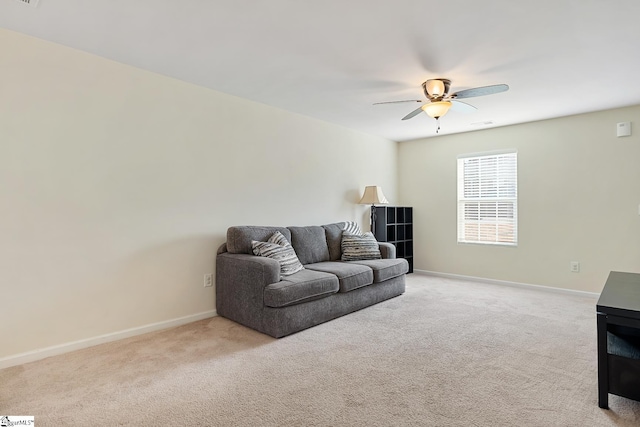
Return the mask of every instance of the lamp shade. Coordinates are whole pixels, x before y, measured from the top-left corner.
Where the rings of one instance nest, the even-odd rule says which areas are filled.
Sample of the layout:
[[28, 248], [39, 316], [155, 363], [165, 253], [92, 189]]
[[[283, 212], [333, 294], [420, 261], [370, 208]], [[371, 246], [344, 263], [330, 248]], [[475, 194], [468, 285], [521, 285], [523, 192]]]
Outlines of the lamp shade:
[[380, 186], [366, 186], [365, 189], [364, 194], [358, 204], [369, 204], [373, 205], [378, 204], [388, 204], [389, 202], [384, 195]]
[[433, 118], [438, 118], [446, 114], [451, 106], [451, 102], [447, 101], [440, 101], [438, 102], [431, 102], [424, 105], [421, 108], [426, 114]]

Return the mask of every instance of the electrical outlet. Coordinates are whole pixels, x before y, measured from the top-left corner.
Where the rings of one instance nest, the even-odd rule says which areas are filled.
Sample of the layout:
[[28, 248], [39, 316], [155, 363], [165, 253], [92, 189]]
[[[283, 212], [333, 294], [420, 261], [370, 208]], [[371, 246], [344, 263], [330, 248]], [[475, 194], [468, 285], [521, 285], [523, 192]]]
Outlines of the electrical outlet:
[[37, 7], [38, 5], [39, 0], [16, 0], [20, 3], [33, 7]]
[[212, 287], [213, 285], [213, 274], [209, 273], [211, 274], [205, 274], [204, 277], [204, 287]]
[[576, 261], [572, 261], [570, 264], [570, 271], [576, 273], [580, 272], [580, 263]]

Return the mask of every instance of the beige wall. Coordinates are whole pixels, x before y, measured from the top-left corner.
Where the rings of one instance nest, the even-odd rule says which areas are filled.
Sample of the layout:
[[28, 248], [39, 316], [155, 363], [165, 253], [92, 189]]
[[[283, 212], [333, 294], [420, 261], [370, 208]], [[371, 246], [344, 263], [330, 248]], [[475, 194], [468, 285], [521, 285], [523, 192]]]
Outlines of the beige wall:
[[[615, 138], [615, 123], [634, 120], [640, 113], [636, 107], [416, 141], [396, 143], [174, 80], [5, 30], [0, 30], [0, 232], [1, 358], [213, 310], [215, 306], [214, 288], [202, 288], [203, 274], [215, 272], [215, 250], [223, 241], [227, 226], [239, 224], [308, 225], [344, 220], [367, 221], [368, 207], [355, 205], [365, 185], [381, 185], [392, 203], [414, 205], [415, 259], [417, 269], [598, 292], [610, 270], [640, 271], [640, 166], [640, 129], [628, 138]], [[514, 148], [519, 152], [519, 246], [515, 248], [456, 244], [456, 156], [460, 154]], [[569, 261], [581, 261], [581, 273], [569, 273]]]
[[[557, 119], [400, 143], [399, 148], [399, 189], [401, 203], [414, 206], [415, 269], [594, 292], [599, 292], [610, 270], [640, 272], [640, 129], [636, 128], [632, 137], [616, 138], [617, 122], [632, 121], [638, 126], [639, 106]], [[518, 248], [456, 244], [456, 157], [460, 154], [506, 149], [518, 150], [519, 206], [519, 241]], [[580, 261], [581, 273], [570, 273], [570, 261]]]
[[397, 153], [396, 143], [195, 86], [4, 30], [0, 30], [0, 204], [0, 282], [2, 309], [0, 358], [12, 355], [214, 310], [214, 290], [203, 286], [203, 274], [215, 272], [215, 252], [229, 226], [243, 224], [280, 225], [306, 225], [367, 218], [369, 208], [356, 204], [365, 185], [382, 185], [389, 200], [396, 199]]

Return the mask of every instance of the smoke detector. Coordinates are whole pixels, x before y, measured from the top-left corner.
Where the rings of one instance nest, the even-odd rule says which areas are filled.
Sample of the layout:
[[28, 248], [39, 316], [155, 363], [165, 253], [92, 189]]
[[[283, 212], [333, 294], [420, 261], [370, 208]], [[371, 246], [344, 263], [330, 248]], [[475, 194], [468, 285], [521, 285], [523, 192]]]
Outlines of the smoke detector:
[[38, 6], [39, 0], [15, 0], [18, 2], [35, 8], [36, 7]]

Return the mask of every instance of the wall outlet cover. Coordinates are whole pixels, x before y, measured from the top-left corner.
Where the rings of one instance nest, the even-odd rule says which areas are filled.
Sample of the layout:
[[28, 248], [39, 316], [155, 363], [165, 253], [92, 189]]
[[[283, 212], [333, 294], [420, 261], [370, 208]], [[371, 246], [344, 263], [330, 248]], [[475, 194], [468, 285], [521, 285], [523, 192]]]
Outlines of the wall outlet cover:
[[213, 274], [209, 273], [211, 274], [205, 274], [204, 277], [204, 287], [212, 287], [213, 285]]

